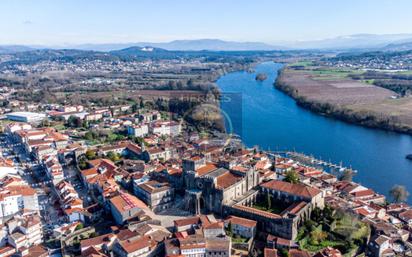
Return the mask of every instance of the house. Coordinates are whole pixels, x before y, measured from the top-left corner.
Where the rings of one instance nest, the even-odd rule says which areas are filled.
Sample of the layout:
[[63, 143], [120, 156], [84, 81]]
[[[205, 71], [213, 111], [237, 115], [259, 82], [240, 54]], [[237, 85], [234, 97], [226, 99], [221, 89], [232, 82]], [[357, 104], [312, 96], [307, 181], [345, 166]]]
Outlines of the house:
[[146, 123], [150, 123], [151, 122], [160, 120], [161, 118], [160, 112], [156, 111], [152, 111], [148, 112], [139, 114], [139, 120]]
[[369, 240], [368, 250], [371, 256], [377, 257], [390, 256], [394, 256], [392, 249], [391, 250], [392, 246], [391, 238], [384, 235], [376, 235], [375, 237], [371, 238], [370, 242]]
[[289, 252], [288, 256], [291, 257], [311, 257], [310, 253], [306, 251], [302, 250], [294, 249], [290, 249]]
[[93, 185], [101, 178], [105, 180], [112, 178], [116, 179], [117, 176], [119, 181], [125, 171], [124, 171], [116, 166], [111, 160], [105, 159], [96, 159], [94, 160], [88, 161], [88, 165], [92, 167], [81, 171], [81, 176], [84, 183], [88, 187]]
[[147, 257], [156, 256], [160, 253], [160, 248], [156, 241], [147, 236], [143, 236], [143, 237], [127, 239], [127, 240], [117, 242], [112, 249], [116, 256], [123, 257]]
[[342, 255], [340, 251], [338, 249], [330, 247], [326, 247], [314, 255], [313, 257], [342, 257]]
[[273, 234], [268, 234], [266, 239], [266, 243], [268, 247], [272, 248], [281, 249], [286, 249], [297, 248], [297, 245], [294, 240], [291, 240], [284, 238], [272, 235]]
[[402, 211], [399, 215], [399, 218], [409, 225], [410, 226], [412, 226], [412, 210], [407, 210], [403, 212]]
[[203, 236], [198, 236], [195, 235], [191, 236], [187, 236], [189, 237], [179, 239], [180, 249], [182, 255], [186, 257], [205, 257], [206, 255], [206, 241]]
[[15, 234], [11, 237], [14, 244], [17, 245], [27, 247], [41, 244], [43, 241], [42, 225], [40, 217], [38, 214], [31, 214], [33, 215], [20, 216], [20, 215], [16, 216], [12, 219], [7, 222], [7, 226], [10, 234]]
[[204, 237], [208, 239], [211, 238], [222, 237], [226, 235], [224, 229], [224, 223], [222, 222], [212, 222], [214, 223], [206, 224], [203, 227], [203, 231]]
[[133, 185], [134, 193], [137, 197], [141, 199], [155, 212], [161, 211], [172, 207], [174, 199], [174, 188], [170, 187], [169, 183], [164, 183], [154, 180], [151, 180], [141, 183], [134, 182]]
[[268, 248], [264, 248], [264, 255], [262, 256], [267, 257], [276, 257], [278, 256], [277, 251], [276, 249]]
[[146, 136], [149, 132], [149, 126], [146, 124], [141, 124], [139, 125], [135, 125], [127, 126], [127, 130], [128, 134], [129, 135], [137, 137], [142, 137]]
[[211, 257], [230, 257], [231, 255], [231, 242], [230, 238], [225, 238], [207, 239], [206, 242], [206, 255], [204, 256]]
[[202, 226], [205, 226], [211, 223], [208, 217], [203, 215], [199, 216], [197, 216], [189, 217], [181, 219], [174, 220], [174, 231], [176, 232], [191, 231]]
[[157, 160], [161, 160], [166, 161], [173, 157], [174, 153], [173, 149], [169, 147], [151, 147], [144, 151], [143, 154], [143, 159], [146, 161]]
[[0, 247], [0, 257], [6, 257], [11, 256], [16, 253], [16, 249], [8, 245], [6, 246]]
[[257, 222], [253, 220], [243, 218], [235, 216], [229, 216], [229, 217], [225, 219], [225, 228], [228, 229], [231, 227], [231, 232], [235, 235], [242, 236], [240, 237], [247, 238], [253, 238], [256, 234], [256, 230]]
[[82, 253], [84, 253], [88, 248], [93, 247], [98, 250], [107, 249], [111, 249], [113, 244], [114, 244], [116, 237], [114, 234], [105, 234], [99, 236], [90, 238], [83, 240], [80, 241], [80, 248]]
[[9, 159], [7, 159], [0, 157], [0, 179], [4, 178], [6, 176], [11, 175], [15, 175], [17, 174], [17, 170], [13, 162], [13, 160]]
[[31, 211], [39, 211], [40, 209], [38, 202], [38, 195], [34, 189], [27, 185], [9, 185], [0, 189], [0, 218], [4, 217], [11, 216], [22, 210]]
[[5, 125], [5, 130], [4, 132], [9, 135], [12, 135], [14, 132], [22, 130], [28, 130], [32, 129], [32, 126], [30, 124], [26, 123], [23, 123], [13, 122]]
[[140, 200], [134, 196], [123, 192], [116, 196], [115, 196], [109, 200], [110, 204], [110, 209], [114, 219], [116, 223], [120, 225], [131, 219], [135, 218], [143, 211], [150, 208]]

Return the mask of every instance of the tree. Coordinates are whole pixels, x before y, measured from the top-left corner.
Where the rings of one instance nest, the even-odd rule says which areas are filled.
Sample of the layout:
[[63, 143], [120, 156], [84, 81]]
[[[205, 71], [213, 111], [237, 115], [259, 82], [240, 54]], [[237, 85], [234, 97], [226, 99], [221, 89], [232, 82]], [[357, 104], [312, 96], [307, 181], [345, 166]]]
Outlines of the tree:
[[86, 158], [89, 160], [95, 159], [96, 157], [96, 152], [92, 150], [87, 150], [85, 154]]
[[86, 120], [85, 119], [82, 123], [82, 127], [87, 129], [88, 127], [89, 129], [89, 122]]
[[119, 154], [115, 153], [111, 151], [109, 152], [108, 152], [107, 156], [111, 161], [116, 162], [120, 160], [120, 158]]
[[82, 122], [80, 118], [73, 115], [72, 115], [68, 118], [67, 123], [67, 125], [70, 127], [78, 128], [82, 126]]
[[297, 173], [294, 171], [288, 171], [285, 176], [284, 181], [287, 182], [294, 184], [297, 184], [299, 182], [299, 178]]
[[340, 177], [341, 182], [342, 181], [346, 181], [351, 182], [353, 179], [353, 171], [348, 169], [345, 169]]
[[267, 194], [267, 208], [268, 210], [271, 209], [272, 201], [271, 195], [268, 193]]
[[88, 164], [87, 163], [85, 159], [84, 160], [84, 156], [83, 158], [79, 159], [78, 164], [79, 168], [82, 170], [86, 169]]
[[327, 238], [327, 233], [326, 233], [320, 229], [316, 229], [310, 233], [310, 240], [313, 242], [311, 243], [317, 245], [323, 241]]
[[391, 196], [393, 199], [393, 201], [397, 203], [402, 202], [406, 202], [407, 198], [408, 200], [409, 193], [406, 189], [405, 186], [400, 185], [396, 185], [392, 187], [392, 188], [389, 192]]
[[287, 249], [283, 248], [280, 250], [280, 256], [283, 257], [289, 257], [289, 253]]
[[231, 222], [229, 222], [227, 228], [228, 233], [231, 238], [233, 234], [233, 232], [232, 226]]

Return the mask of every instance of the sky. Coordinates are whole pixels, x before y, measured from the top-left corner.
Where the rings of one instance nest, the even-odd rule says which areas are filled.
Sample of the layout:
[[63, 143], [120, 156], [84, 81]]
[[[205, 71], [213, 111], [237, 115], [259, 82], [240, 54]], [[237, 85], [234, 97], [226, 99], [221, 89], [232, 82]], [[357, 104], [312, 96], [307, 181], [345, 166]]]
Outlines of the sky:
[[315, 40], [362, 33], [385, 34], [412, 33], [412, 0], [406, 0], [133, 0], [0, 0], [0, 45], [9, 44], [40, 45], [63, 45], [92, 43], [163, 42], [180, 39], [192, 39], [213, 38], [236, 41], [257, 41], [269, 43], [276, 43], [288, 41]]

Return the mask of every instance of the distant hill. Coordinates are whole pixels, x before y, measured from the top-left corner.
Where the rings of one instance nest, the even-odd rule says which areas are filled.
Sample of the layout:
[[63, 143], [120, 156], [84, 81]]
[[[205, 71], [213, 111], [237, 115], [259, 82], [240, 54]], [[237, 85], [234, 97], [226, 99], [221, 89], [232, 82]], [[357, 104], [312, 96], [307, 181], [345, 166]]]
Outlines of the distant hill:
[[33, 48], [25, 46], [19, 45], [0, 45], [0, 54], [8, 54], [27, 51], [33, 50]]
[[270, 45], [265, 43], [257, 42], [241, 42], [227, 41], [216, 39], [198, 39], [196, 40], [177, 40], [169, 42], [158, 43], [150, 42], [124, 43], [114, 44], [89, 44], [70, 46], [70, 48], [77, 49], [85, 50], [106, 51], [111, 51], [120, 50], [125, 48], [136, 47], [150, 47], [159, 48], [171, 51], [200, 51], [204, 50], [213, 51], [262, 51], [279, 50], [283, 50], [288, 49], [282, 46], [278, 46]]
[[382, 48], [383, 51], [407, 51], [412, 50], [412, 38], [410, 42], [409, 42], [394, 44], [389, 44]]
[[399, 44], [412, 41], [412, 34], [389, 34], [385, 35], [365, 34], [358, 34], [354, 35], [343, 36], [327, 39], [308, 41], [301, 41], [287, 44], [290, 48], [307, 49], [370, 49], [370, 50], [384, 47], [389, 44]]

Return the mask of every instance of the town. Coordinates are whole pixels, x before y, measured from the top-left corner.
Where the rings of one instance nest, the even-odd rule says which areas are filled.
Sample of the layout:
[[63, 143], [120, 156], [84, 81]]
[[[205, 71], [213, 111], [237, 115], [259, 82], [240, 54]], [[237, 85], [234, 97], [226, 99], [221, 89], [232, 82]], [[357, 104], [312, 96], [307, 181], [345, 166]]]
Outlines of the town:
[[[160, 110], [146, 100], [139, 103], [110, 106], [90, 106], [16, 101], [13, 110], [3, 110], [1, 142], [0, 182], [0, 214], [2, 230], [0, 236], [0, 256], [126, 256], [184, 256], [188, 257], [225, 256], [305, 257], [310, 256], [395, 256], [411, 254], [412, 208], [405, 202], [405, 191], [392, 189], [393, 204], [383, 195], [352, 181], [352, 174], [341, 170], [339, 174], [334, 174], [295, 155], [287, 156], [254, 148], [247, 148], [227, 134], [217, 130], [198, 131], [181, 115]], [[6, 86], [2, 92], [4, 99], [11, 94]]]

